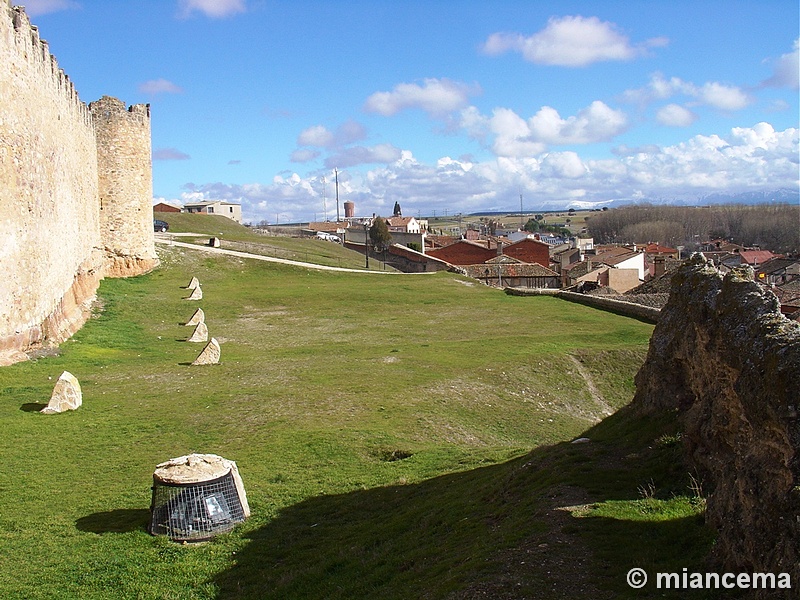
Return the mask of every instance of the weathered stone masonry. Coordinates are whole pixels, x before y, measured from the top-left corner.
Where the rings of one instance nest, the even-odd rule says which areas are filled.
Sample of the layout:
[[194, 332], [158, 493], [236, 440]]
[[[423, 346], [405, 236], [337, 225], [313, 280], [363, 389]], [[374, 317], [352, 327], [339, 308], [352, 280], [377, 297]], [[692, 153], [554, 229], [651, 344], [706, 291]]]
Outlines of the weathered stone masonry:
[[[800, 325], [782, 317], [776, 297], [753, 281], [753, 270], [747, 266], [724, 277], [698, 256], [678, 270], [672, 278], [672, 291], [651, 339], [647, 360], [636, 377], [637, 392], [632, 405], [644, 411], [676, 411], [683, 426], [683, 442], [689, 462], [701, 475], [708, 496], [707, 519], [719, 532], [714, 554], [727, 571], [790, 573], [795, 595], [800, 576], [800, 392]], [[771, 590], [755, 597], [783, 597]]]
[[88, 106], [80, 100], [74, 87], [21, 7], [12, 7], [9, 0], [0, 0], [0, 193], [0, 365], [25, 357], [20, 352], [45, 344], [62, 342], [81, 326], [88, 314], [88, 307], [103, 276], [129, 276], [149, 271], [158, 264], [152, 232], [152, 187], [149, 107], [139, 104], [126, 110], [123, 103], [108, 96]]

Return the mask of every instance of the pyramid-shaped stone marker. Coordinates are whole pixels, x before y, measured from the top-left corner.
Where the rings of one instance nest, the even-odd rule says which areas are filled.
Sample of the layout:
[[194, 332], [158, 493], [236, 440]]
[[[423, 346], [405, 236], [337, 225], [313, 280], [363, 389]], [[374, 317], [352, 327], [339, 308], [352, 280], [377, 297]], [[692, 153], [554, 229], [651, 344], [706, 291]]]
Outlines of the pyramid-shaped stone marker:
[[81, 406], [82, 402], [82, 393], [80, 385], [76, 377], [65, 370], [59, 378], [55, 386], [48, 404], [45, 408], [40, 411], [43, 414], [56, 414], [68, 410], [74, 410]]
[[208, 330], [206, 325], [203, 321], [197, 324], [192, 335], [188, 338], [187, 342], [206, 342], [208, 339]]
[[211, 339], [200, 354], [191, 365], [197, 365], [218, 364], [219, 362], [221, 353], [219, 344], [216, 339], [212, 337]]
[[197, 287], [193, 289], [191, 295], [188, 297], [184, 299], [188, 300], [201, 300], [203, 296], [202, 290], [200, 286], [198, 285]]
[[188, 289], [193, 289], [198, 288], [200, 284], [198, 278], [193, 276], [189, 284], [185, 287]]
[[201, 308], [198, 308], [192, 316], [189, 321], [184, 324], [187, 326], [195, 326], [205, 321], [204, 312]]

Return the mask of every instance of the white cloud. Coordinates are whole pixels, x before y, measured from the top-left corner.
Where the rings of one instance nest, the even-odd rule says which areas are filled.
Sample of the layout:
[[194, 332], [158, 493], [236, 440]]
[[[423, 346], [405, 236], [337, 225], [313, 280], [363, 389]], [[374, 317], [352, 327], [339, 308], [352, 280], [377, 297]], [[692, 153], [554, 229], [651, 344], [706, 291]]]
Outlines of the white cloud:
[[627, 118], [624, 112], [612, 109], [600, 101], [595, 101], [588, 107], [565, 119], [552, 107], [544, 106], [532, 117], [526, 120], [511, 109], [505, 108], [494, 108], [491, 118], [483, 115], [474, 106], [461, 111], [460, 127], [472, 138], [486, 144], [489, 138], [491, 151], [498, 157], [527, 157], [539, 155], [546, 151], [549, 145], [561, 145], [584, 144], [606, 141], [623, 132], [627, 126]]
[[[339, 172], [341, 200], [354, 200], [358, 214], [385, 213], [393, 206], [393, 198], [400, 198], [405, 213], [442, 214], [445, 209], [467, 213], [479, 210], [512, 210], [519, 205], [519, 193], [523, 193], [525, 206], [531, 208], [554, 202], [564, 205], [573, 201], [602, 204], [614, 200], [696, 199], [713, 192], [728, 193], [798, 187], [798, 129], [776, 130], [768, 123], [759, 123], [749, 127], [735, 127], [725, 135], [694, 136], [681, 143], [664, 147], [619, 148], [612, 159], [588, 159], [573, 151], [499, 157], [481, 162], [444, 157], [430, 165], [419, 162], [410, 151], [378, 146], [359, 150], [368, 158], [395, 159], [365, 171], [342, 167]], [[278, 175], [269, 183], [231, 184], [216, 183], [186, 187], [187, 198], [222, 199], [242, 202], [245, 220], [275, 220], [277, 213], [282, 222], [309, 219], [323, 211], [323, 190], [319, 171], [305, 177], [292, 173]], [[524, 132], [526, 122], [507, 109], [493, 114], [495, 130], [505, 130], [508, 138], [514, 130]]]
[[488, 127], [494, 138], [492, 149], [496, 156], [507, 157], [532, 156], [542, 153], [547, 147], [543, 144], [531, 139], [531, 131], [527, 122], [513, 111], [506, 108], [498, 108], [493, 111], [492, 117], [488, 119]]
[[179, 16], [182, 18], [187, 18], [195, 12], [199, 12], [211, 18], [225, 18], [246, 11], [245, 0], [179, 0]]
[[792, 52], [783, 55], [775, 61], [773, 72], [773, 76], [762, 82], [762, 86], [787, 88], [797, 90], [800, 86], [800, 37], [794, 43]]
[[702, 86], [698, 92], [697, 97], [704, 103], [721, 110], [732, 111], [740, 110], [750, 104], [750, 100], [746, 94], [737, 87], [729, 86], [715, 82], [709, 82]]
[[638, 46], [632, 46], [627, 36], [623, 35], [613, 23], [602, 21], [596, 17], [567, 16], [559, 18], [555, 16], [549, 20], [546, 28], [537, 33], [527, 37], [517, 33], [493, 33], [482, 46], [485, 53], [492, 55], [498, 55], [510, 51], [520, 52], [527, 61], [539, 64], [573, 67], [580, 67], [603, 61], [624, 61], [633, 59], [645, 53], [648, 47], [664, 46], [668, 43], [666, 38], [654, 38]]
[[301, 146], [307, 146], [326, 147], [332, 144], [334, 137], [332, 132], [322, 125], [316, 125], [302, 131], [298, 137], [297, 144]]
[[[29, 16], [34, 17], [59, 11], [77, 9], [81, 8], [80, 3], [72, 0], [27, 0], [23, 3], [26, 12]], [[16, 5], [16, 2], [11, 3]]]
[[328, 130], [325, 126], [319, 125], [313, 126], [301, 132], [296, 143], [300, 146], [311, 146], [323, 148], [335, 148], [344, 146], [367, 138], [367, 133], [365, 127], [361, 124], [353, 120], [349, 120], [341, 125], [334, 131]]
[[325, 166], [329, 168], [339, 167], [340, 168], [346, 168], [364, 164], [383, 163], [390, 163], [399, 160], [402, 156], [400, 150], [390, 144], [382, 144], [371, 147], [355, 146], [342, 149], [337, 153], [326, 158], [325, 162]]
[[167, 93], [171, 94], [182, 93], [183, 89], [168, 80], [161, 78], [163, 79], [150, 80], [143, 83], [139, 84], [138, 88], [139, 92], [150, 95], [157, 95], [163, 93]]
[[687, 127], [693, 123], [698, 118], [692, 111], [682, 106], [675, 104], [669, 104], [657, 110], [656, 119], [660, 124], [672, 127]]
[[590, 106], [579, 111], [577, 115], [562, 119], [556, 110], [546, 106], [541, 109], [530, 120], [531, 135], [535, 140], [549, 144], [557, 145], [574, 144], [585, 144], [608, 140], [623, 132], [627, 126], [627, 118], [624, 112], [612, 109], [600, 101], [594, 101]]
[[436, 79], [430, 78], [424, 80], [422, 85], [414, 83], [399, 83], [391, 92], [376, 92], [367, 99], [364, 105], [364, 110], [380, 114], [384, 116], [391, 116], [407, 109], [418, 108], [435, 117], [439, 117], [460, 109], [466, 106], [469, 96], [480, 92], [476, 86], [471, 87], [463, 83], [452, 81], [448, 79]]
[[676, 77], [666, 78], [660, 73], [653, 73], [647, 85], [641, 88], [626, 90], [621, 97], [624, 101], [643, 105], [647, 105], [655, 101], [668, 99], [677, 96], [692, 98], [695, 105], [707, 105], [720, 110], [729, 111], [735, 111], [740, 110], [752, 103], [752, 99], [739, 87], [715, 82], [708, 82], [699, 86]]
[[552, 177], [574, 179], [586, 175], [587, 169], [576, 152], [560, 152], [547, 154], [543, 157], [541, 165], [543, 173]]

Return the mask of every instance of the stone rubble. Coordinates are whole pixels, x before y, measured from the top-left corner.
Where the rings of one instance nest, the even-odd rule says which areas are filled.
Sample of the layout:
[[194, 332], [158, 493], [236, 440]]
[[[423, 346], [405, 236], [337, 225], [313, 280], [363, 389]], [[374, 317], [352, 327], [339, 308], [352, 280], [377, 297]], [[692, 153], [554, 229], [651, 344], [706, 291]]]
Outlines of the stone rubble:
[[220, 360], [220, 355], [221, 353], [220, 346], [216, 339], [212, 337], [208, 343], [192, 364], [194, 366], [201, 365], [218, 364]]
[[198, 283], [198, 287], [194, 288], [190, 296], [186, 297], [185, 300], [201, 300], [203, 297], [202, 289]]
[[204, 322], [199, 322], [195, 328], [192, 334], [187, 340], [189, 342], [206, 342], [208, 339], [208, 328]]
[[194, 313], [188, 322], [185, 323], [185, 326], [195, 326], [200, 323], [204, 323], [205, 321], [204, 311], [199, 307]]
[[63, 412], [67, 410], [74, 410], [78, 408], [82, 405], [82, 391], [79, 383], [76, 377], [65, 370], [59, 378], [54, 388], [48, 405], [39, 412], [42, 414], [55, 414]]

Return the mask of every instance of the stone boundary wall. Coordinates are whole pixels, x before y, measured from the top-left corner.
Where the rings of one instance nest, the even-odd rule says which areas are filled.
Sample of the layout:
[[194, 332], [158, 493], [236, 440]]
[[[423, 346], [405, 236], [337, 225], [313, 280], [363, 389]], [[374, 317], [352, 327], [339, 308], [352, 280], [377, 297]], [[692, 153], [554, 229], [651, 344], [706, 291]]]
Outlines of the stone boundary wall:
[[22, 8], [13, 8], [3, 0], [0, 4], [0, 112], [0, 199], [2, 214], [0, 221], [0, 263], [3, 272], [0, 284], [0, 350], [18, 350], [71, 334], [81, 324], [86, 302], [94, 296], [100, 277], [103, 259], [97, 251], [99, 231], [96, 143], [89, 109], [79, 98], [73, 85], [61, 69]]
[[[22, 7], [12, 7], [9, 0], [0, 1], [0, 221], [0, 366], [25, 359], [23, 352], [41, 345], [55, 345], [71, 336], [88, 318], [90, 306], [102, 276], [124, 276], [148, 271], [158, 264], [153, 241], [149, 109], [136, 106], [113, 118], [124, 126], [113, 126], [123, 133], [102, 146], [99, 158], [96, 121], [89, 106], [82, 102], [68, 76], [64, 73]], [[124, 191], [101, 217], [99, 172], [118, 171], [110, 186]], [[131, 116], [135, 125], [124, 129]]]
[[506, 288], [506, 293], [510, 295], [525, 296], [538, 296], [543, 295], [556, 297], [573, 302], [634, 318], [653, 324], [658, 322], [660, 314], [660, 309], [647, 306], [637, 303], [627, 302], [615, 299], [553, 289]]
[[673, 276], [671, 294], [653, 334], [646, 361], [635, 378], [636, 393], [631, 406], [643, 412], [675, 412], [683, 428], [682, 441], [690, 469], [697, 469], [707, 496], [706, 520], [719, 532], [714, 549], [715, 557], [726, 571], [790, 573], [794, 591], [784, 596], [772, 590], [753, 594], [760, 598], [795, 597], [800, 577], [800, 391], [800, 325], [782, 316], [776, 297], [755, 283], [751, 267], [737, 268], [723, 277], [713, 266], [697, 256], [679, 268]]

